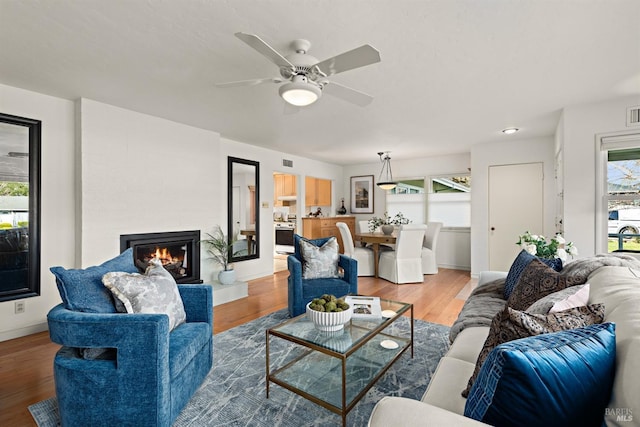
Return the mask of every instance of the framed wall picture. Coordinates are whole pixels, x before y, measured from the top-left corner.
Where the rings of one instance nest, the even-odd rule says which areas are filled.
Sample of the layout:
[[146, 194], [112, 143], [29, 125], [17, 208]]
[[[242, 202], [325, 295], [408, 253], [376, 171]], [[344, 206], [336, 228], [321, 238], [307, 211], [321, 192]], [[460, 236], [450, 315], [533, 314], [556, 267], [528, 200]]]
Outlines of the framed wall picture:
[[364, 176], [357, 176], [351, 177], [351, 213], [374, 213], [374, 175], [366, 175]]

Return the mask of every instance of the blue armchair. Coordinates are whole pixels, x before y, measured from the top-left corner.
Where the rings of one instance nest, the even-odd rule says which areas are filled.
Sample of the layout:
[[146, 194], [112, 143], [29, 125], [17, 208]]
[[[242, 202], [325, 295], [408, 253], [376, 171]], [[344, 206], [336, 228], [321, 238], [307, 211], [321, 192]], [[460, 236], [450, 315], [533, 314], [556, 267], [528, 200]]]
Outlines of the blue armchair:
[[[107, 425], [112, 426], [170, 426], [207, 375], [212, 365], [212, 288], [208, 285], [178, 285], [187, 317], [186, 322], [169, 333], [169, 318], [163, 314], [150, 314], [90, 313], [66, 310], [61, 303], [49, 311], [48, 320], [51, 340], [63, 346], [54, 358], [54, 378], [61, 422], [63, 426]], [[86, 360], [79, 356], [78, 348], [115, 348], [115, 359]]]
[[[293, 317], [297, 316], [305, 312], [306, 304], [313, 299], [328, 293], [339, 297], [350, 293], [357, 294], [357, 260], [340, 254], [338, 266], [343, 269], [344, 273], [342, 278], [332, 278], [302, 279], [302, 259], [299, 242], [301, 238], [297, 233], [294, 237], [294, 254], [288, 256], [287, 263], [289, 272], [288, 283], [288, 306], [289, 314]], [[329, 238], [322, 238], [309, 241], [320, 247], [329, 240]]]

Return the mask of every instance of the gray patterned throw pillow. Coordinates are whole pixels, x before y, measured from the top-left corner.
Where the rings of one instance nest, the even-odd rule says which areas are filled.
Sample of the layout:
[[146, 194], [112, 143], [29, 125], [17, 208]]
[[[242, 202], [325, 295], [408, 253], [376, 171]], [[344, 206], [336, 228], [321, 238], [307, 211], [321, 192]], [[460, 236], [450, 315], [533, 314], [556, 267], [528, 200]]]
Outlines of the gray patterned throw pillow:
[[338, 278], [338, 264], [339, 256], [337, 238], [331, 237], [325, 244], [319, 247], [308, 241], [300, 238], [300, 248], [303, 261], [303, 269], [302, 273], [303, 279], [332, 278]]
[[149, 313], [168, 314], [170, 331], [186, 321], [186, 313], [175, 280], [168, 271], [166, 271], [159, 260], [153, 259], [143, 275], [136, 273], [113, 272], [105, 274], [102, 279], [105, 286], [113, 293], [114, 297], [122, 302], [128, 313]]

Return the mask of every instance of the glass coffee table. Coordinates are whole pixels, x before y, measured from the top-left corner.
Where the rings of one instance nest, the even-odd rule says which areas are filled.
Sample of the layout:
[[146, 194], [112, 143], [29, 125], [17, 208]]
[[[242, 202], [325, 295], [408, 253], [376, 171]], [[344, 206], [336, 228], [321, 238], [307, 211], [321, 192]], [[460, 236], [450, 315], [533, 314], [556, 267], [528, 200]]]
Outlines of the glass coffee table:
[[[403, 353], [409, 349], [413, 359], [414, 316], [412, 304], [380, 299], [382, 314], [390, 317], [374, 318], [352, 318], [341, 331], [325, 332], [317, 330], [312, 322], [304, 314], [284, 322], [266, 331], [266, 394], [268, 399], [270, 383], [275, 383], [341, 416], [345, 427], [347, 414], [376, 382]], [[271, 368], [270, 340], [275, 337], [285, 340], [286, 345], [297, 347], [286, 350], [288, 358], [281, 361], [282, 366]], [[396, 323], [408, 310], [410, 314], [410, 331], [400, 331]]]

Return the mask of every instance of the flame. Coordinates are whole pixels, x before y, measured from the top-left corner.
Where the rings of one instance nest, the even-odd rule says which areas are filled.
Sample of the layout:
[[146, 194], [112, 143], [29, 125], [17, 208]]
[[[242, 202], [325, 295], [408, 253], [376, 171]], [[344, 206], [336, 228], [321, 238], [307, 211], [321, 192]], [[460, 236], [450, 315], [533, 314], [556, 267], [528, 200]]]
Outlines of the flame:
[[169, 262], [173, 259], [168, 249], [169, 248], [163, 248], [161, 249], [157, 247], [155, 252], [153, 256], [154, 257], [161, 260], [163, 263]]

